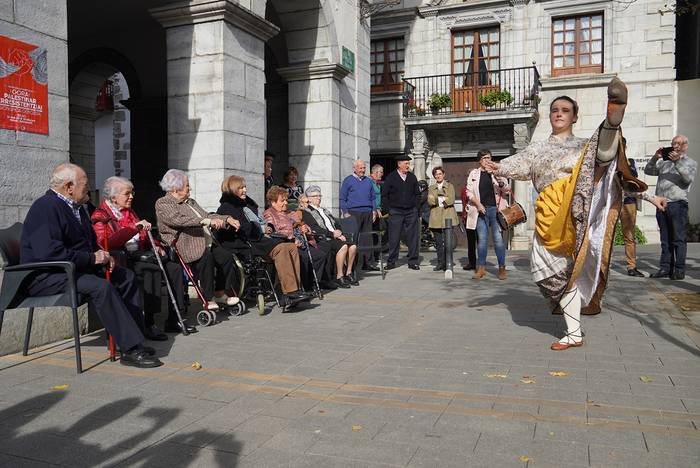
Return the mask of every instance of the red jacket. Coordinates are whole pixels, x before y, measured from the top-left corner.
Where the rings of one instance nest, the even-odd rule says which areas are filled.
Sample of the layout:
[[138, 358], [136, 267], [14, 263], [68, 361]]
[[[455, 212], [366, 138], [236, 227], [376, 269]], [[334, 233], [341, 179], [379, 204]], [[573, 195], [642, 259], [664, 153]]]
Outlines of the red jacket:
[[[107, 240], [109, 250], [124, 250], [126, 242], [132, 238], [137, 234], [139, 235], [138, 246], [138, 250], [145, 250], [150, 249], [150, 243], [145, 230], [138, 230], [135, 225], [141, 220], [132, 209], [121, 209], [122, 219], [116, 220], [110, 208], [105, 201], [92, 213], [93, 228], [96, 234], [98, 243], [101, 248], [105, 250], [104, 239], [105, 234], [108, 238]], [[94, 222], [101, 219], [109, 219], [108, 223]]]

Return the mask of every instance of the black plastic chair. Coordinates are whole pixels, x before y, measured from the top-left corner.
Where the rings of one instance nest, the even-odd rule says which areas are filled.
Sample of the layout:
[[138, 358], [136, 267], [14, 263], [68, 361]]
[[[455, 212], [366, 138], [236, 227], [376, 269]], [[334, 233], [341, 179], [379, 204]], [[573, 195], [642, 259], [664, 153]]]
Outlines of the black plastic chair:
[[[72, 312], [74, 338], [77, 373], [82, 373], [82, 367], [79, 324], [77, 310], [79, 306], [86, 302], [77, 294], [74, 271], [75, 267], [72, 262], [62, 261], [42, 262], [19, 264], [22, 223], [16, 223], [8, 228], [0, 230], [0, 252], [4, 258], [5, 263], [0, 291], [0, 335], [1, 333], [5, 309], [28, 308], [29, 310], [22, 355], [27, 356], [33, 319], [33, 315], [35, 307], [70, 307]], [[58, 270], [66, 273], [68, 277], [67, 289], [64, 293], [44, 296], [28, 296], [22, 287], [24, 282], [33, 274], [48, 270]]]
[[[386, 274], [382, 254], [382, 231], [377, 231], [359, 232], [359, 227], [356, 219], [352, 217], [339, 218], [341, 230], [348, 240], [354, 243], [357, 247], [358, 252], [370, 252], [373, 254], [378, 252], [379, 256], [379, 266], [382, 279], [385, 279]], [[359, 261], [359, 254], [355, 261]]]

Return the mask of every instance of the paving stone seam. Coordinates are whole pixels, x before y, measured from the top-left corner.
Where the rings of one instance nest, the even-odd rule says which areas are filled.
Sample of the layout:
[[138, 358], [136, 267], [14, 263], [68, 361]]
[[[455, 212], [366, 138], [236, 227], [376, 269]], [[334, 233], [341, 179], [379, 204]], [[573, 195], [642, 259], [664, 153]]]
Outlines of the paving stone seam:
[[[239, 390], [258, 392], [282, 396], [289, 396], [304, 397], [319, 401], [339, 402], [364, 406], [376, 406], [409, 409], [420, 411], [472, 416], [482, 416], [508, 420], [533, 421], [548, 422], [591, 427], [602, 427], [639, 432], [648, 432], [667, 435], [673, 435], [700, 440], [700, 431], [690, 429], [649, 424], [633, 423], [608, 419], [593, 418], [576, 416], [545, 416], [523, 411], [502, 411], [445, 404], [419, 403], [387, 399], [340, 394], [325, 395], [301, 389], [293, 390], [277, 387], [221, 381], [199, 377], [192, 377], [168, 374], [160, 377], [162, 380], [227, 387]], [[112, 366], [104, 366], [95, 370], [106, 373], [135, 374], [141, 375], [149, 372], [136, 369], [129, 369]], [[45, 364], [63, 367], [72, 367], [72, 362], [47, 357]]]
[[[253, 391], [284, 396], [314, 397], [319, 394], [303, 387], [329, 388], [336, 392], [341, 390], [345, 392], [398, 394], [413, 397], [426, 397], [474, 402], [488, 402], [494, 404], [506, 404], [550, 407], [554, 408], [584, 410], [594, 409], [605, 414], [625, 416], [646, 416], [672, 420], [700, 420], [700, 413], [686, 413], [668, 410], [662, 410], [597, 403], [593, 401], [578, 402], [529, 398], [482, 394], [472, 394], [461, 392], [419, 389], [343, 383], [302, 377], [255, 373], [250, 371], [239, 371], [228, 369], [202, 369], [200, 372], [215, 376], [220, 373], [227, 376], [244, 377], [265, 382], [288, 383], [295, 387], [287, 388], [261, 384], [223, 381], [195, 375], [189, 376], [157, 373], [152, 370], [142, 370], [113, 366], [102, 366], [92, 369], [99, 372], [113, 373], [189, 383], [204, 383], [209, 386], [234, 388], [245, 391]], [[72, 367], [72, 361], [68, 359], [44, 358], [39, 362], [30, 360], [31, 364], [57, 365], [63, 367]], [[21, 361], [27, 357], [19, 355], [9, 355], [0, 359]], [[186, 370], [190, 366], [171, 364], [163, 367], [179, 370]]]

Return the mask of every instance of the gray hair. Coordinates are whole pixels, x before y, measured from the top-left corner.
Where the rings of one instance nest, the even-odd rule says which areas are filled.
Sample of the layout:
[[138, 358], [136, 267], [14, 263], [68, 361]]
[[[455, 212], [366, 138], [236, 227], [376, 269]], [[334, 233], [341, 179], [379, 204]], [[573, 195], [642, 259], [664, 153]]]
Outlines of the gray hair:
[[385, 169], [380, 164], [376, 164], [371, 167], [371, 173], [374, 173], [380, 170], [382, 171]]
[[125, 178], [117, 176], [112, 176], [105, 180], [103, 187], [103, 197], [107, 200], [111, 200], [111, 197], [116, 196], [120, 194], [124, 185], [128, 190], [133, 190], [133, 186], [132, 182]]
[[685, 135], [679, 134], [675, 136], [674, 136], [672, 140], [680, 139], [681, 140], [681, 144], [687, 144], [689, 143], [689, 139]]
[[62, 186], [67, 182], [77, 183], [78, 174], [83, 170], [80, 166], [70, 163], [62, 163], [55, 167], [50, 177], [49, 184], [51, 188], [58, 188]]
[[187, 174], [185, 172], [178, 169], [169, 169], [164, 175], [162, 179], [159, 184], [163, 191], [167, 192], [171, 192], [177, 190], [183, 189], [188, 178]]
[[360, 163], [363, 163], [361, 164], [366, 165], [366, 161], [365, 161], [361, 159], [357, 159], [353, 161], [353, 168], [354, 168], [358, 167]]
[[322, 193], [321, 188], [317, 185], [310, 185], [305, 191], [305, 193], [307, 197], [315, 193], [321, 194]]

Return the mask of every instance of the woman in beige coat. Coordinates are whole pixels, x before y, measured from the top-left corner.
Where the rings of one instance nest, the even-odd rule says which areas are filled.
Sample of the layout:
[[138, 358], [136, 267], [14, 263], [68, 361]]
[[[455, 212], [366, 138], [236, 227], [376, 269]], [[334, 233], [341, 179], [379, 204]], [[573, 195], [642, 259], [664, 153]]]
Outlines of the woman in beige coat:
[[454, 186], [445, 180], [445, 174], [442, 166], [437, 166], [432, 170], [432, 174], [436, 182], [428, 188], [428, 204], [431, 208], [429, 220], [429, 227], [435, 237], [437, 252], [437, 265], [434, 269], [434, 271], [446, 270], [446, 248], [452, 248], [452, 246], [445, 246], [446, 219], [452, 220], [452, 226], [457, 226], [458, 222], [457, 214], [454, 207], [455, 199], [455, 191]]

